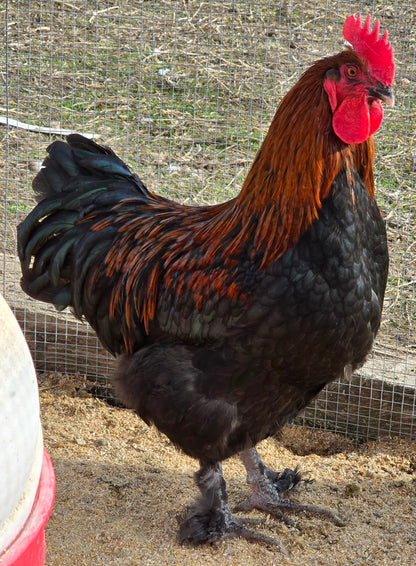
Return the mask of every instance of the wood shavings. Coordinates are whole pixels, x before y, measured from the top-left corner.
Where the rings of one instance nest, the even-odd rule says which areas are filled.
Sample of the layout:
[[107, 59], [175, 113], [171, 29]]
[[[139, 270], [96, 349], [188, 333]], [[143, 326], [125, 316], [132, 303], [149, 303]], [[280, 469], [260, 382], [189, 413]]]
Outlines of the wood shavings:
[[[96, 399], [73, 396], [78, 382], [69, 378], [65, 390], [55, 387], [54, 377], [42, 376], [40, 386], [45, 445], [54, 463], [57, 480], [56, 502], [46, 530], [47, 550], [46, 566], [97, 566], [176, 565], [187, 566], [228, 565], [339, 566], [373, 564], [389, 566], [394, 563], [412, 566], [416, 549], [413, 527], [416, 498], [416, 446], [410, 441], [387, 439], [358, 446], [339, 437], [291, 426], [283, 431], [280, 441], [272, 437], [259, 445], [259, 452], [268, 465], [278, 470], [298, 465], [314, 479], [313, 483], [302, 484], [291, 496], [296, 501], [324, 506], [340, 514], [348, 523], [343, 528], [315, 519], [296, 517], [292, 528], [269, 518], [260, 528], [264, 534], [278, 538], [288, 555], [237, 539], [227, 540], [217, 545], [192, 548], [181, 546], [176, 541], [176, 517], [197, 494], [192, 477], [198, 466], [193, 460], [179, 453], [166, 438], [147, 426], [131, 411], [110, 406]], [[248, 494], [244, 470], [238, 459], [234, 458], [223, 463], [231, 508]], [[360, 487], [348, 496], [348, 491], [352, 485]]]

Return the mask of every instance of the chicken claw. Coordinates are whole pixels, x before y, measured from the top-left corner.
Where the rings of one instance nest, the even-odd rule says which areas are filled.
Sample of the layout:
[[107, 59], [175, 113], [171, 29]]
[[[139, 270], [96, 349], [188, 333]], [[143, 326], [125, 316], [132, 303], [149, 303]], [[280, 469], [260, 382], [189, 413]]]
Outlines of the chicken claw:
[[260, 521], [240, 518], [232, 516], [228, 503], [228, 499], [225, 488], [225, 481], [223, 477], [221, 463], [211, 465], [201, 465], [200, 469], [195, 475], [195, 481], [201, 492], [200, 498], [186, 510], [183, 516], [178, 517], [179, 527], [178, 542], [196, 545], [207, 543], [214, 543], [226, 538], [238, 537], [253, 542], [276, 547], [282, 552], [287, 553], [277, 540], [252, 530], [244, 525], [249, 524], [258, 524], [264, 521]]
[[233, 511], [240, 511], [247, 512], [255, 509], [266, 513], [290, 526], [293, 525], [293, 520], [287, 514], [303, 513], [303, 514], [329, 520], [338, 526], [345, 526], [345, 522], [337, 515], [327, 509], [309, 505], [304, 505], [282, 498], [280, 494], [285, 493], [301, 481], [312, 481], [303, 479], [297, 468], [294, 470], [286, 469], [280, 474], [266, 467], [262, 461], [256, 449], [252, 448], [241, 453], [240, 457], [247, 471], [247, 483], [251, 486], [252, 492], [251, 496], [236, 507]]

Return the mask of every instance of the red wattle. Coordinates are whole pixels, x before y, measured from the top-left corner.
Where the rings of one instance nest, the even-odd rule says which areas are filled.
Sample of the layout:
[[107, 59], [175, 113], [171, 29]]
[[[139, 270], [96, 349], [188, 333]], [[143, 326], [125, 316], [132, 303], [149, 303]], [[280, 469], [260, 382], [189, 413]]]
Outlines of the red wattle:
[[383, 109], [379, 100], [375, 100], [369, 106], [367, 96], [364, 92], [360, 97], [355, 96], [345, 98], [342, 102], [336, 109], [333, 115], [332, 125], [337, 136], [343, 141], [348, 144], [358, 144], [363, 142], [367, 139], [378, 129], [381, 124], [383, 116]]
[[383, 119], [384, 112], [383, 107], [380, 100], [376, 100], [371, 103], [370, 108], [370, 135], [377, 131], [381, 124]]

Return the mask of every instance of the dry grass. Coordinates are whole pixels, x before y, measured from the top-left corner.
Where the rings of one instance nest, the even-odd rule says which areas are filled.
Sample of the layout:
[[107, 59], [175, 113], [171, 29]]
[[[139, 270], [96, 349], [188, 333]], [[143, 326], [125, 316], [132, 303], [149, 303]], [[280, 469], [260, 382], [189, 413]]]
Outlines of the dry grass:
[[[9, 117], [42, 126], [53, 126], [94, 133], [98, 139], [112, 145], [153, 189], [184, 201], [209, 202], [224, 200], [236, 194], [260, 143], [280, 98], [314, 59], [342, 48], [341, 25], [346, 13], [337, 13], [338, 3], [323, 12], [311, 1], [272, 4], [268, 1], [235, 3], [229, 0], [211, 2], [179, 1], [173, 6], [170, 0], [104, 6], [99, 10], [94, 0], [30, 2], [30, 5], [8, 2], [7, 39], [7, 107]], [[396, 351], [398, 358], [414, 354], [415, 296], [414, 282], [416, 229], [413, 221], [416, 135], [415, 127], [416, 97], [413, 87], [415, 8], [402, 1], [397, 12], [383, 2], [375, 5], [357, 2], [357, 10], [370, 11], [390, 30], [396, 52], [397, 69], [395, 90], [398, 102], [396, 110], [387, 113], [382, 130], [377, 135], [378, 156], [376, 166], [379, 202], [387, 221], [392, 261], [383, 322], [379, 340], [380, 347]], [[15, 256], [15, 226], [33, 205], [30, 183], [32, 178], [31, 163], [43, 156], [50, 136], [0, 127], [0, 178], [6, 179], [7, 189], [0, 224], [4, 229], [4, 251]], [[18, 286], [3, 275], [13, 303], [20, 301]], [[19, 273], [14, 262], [6, 258], [6, 273]], [[5, 14], [6, 7], [3, 1], [0, 10]]]

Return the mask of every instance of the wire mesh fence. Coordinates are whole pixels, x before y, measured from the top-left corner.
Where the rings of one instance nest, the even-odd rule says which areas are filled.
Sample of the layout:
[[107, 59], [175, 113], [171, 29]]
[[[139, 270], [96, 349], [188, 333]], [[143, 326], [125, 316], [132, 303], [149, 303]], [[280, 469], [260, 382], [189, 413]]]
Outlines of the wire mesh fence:
[[415, 225], [414, 221], [416, 116], [416, 7], [405, 1], [328, 1], [211, 0], [207, 2], [189, 0], [106, 2], [92, 0], [0, 1], [4, 41], [0, 56], [3, 94], [0, 111], [0, 226], [1, 230], [0, 261], [3, 294], [15, 311], [31, 347], [37, 370], [79, 375], [103, 395], [112, 395], [107, 384], [112, 362], [87, 325], [75, 320], [69, 312], [57, 314], [47, 306], [30, 300], [20, 292], [15, 229], [34, 204], [30, 183], [50, 141], [64, 136], [69, 131], [81, 132], [113, 147], [152, 190], [184, 202], [211, 203], [231, 198], [238, 192], [280, 100], [307, 67], [317, 58], [335, 53], [343, 48], [342, 23], [350, 13], [369, 13], [380, 20], [394, 46], [397, 72], [395, 83], [396, 107], [386, 112], [382, 128], [377, 132], [375, 169], [378, 201], [387, 223], [391, 263], [382, 327], [370, 360], [350, 382], [329, 385], [299, 421], [306, 425], [368, 438], [384, 434], [414, 435], [416, 374]]

